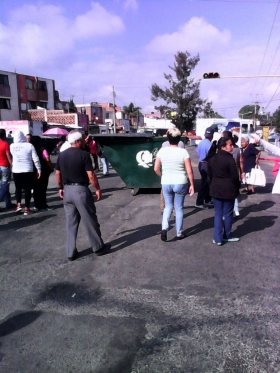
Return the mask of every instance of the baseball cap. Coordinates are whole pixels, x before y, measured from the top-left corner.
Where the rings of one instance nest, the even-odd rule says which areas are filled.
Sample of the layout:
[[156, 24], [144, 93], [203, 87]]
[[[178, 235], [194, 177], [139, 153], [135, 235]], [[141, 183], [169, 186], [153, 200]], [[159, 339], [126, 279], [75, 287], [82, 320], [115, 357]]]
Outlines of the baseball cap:
[[207, 137], [213, 137], [214, 133], [215, 132], [213, 128], [209, 127], [207, 128], [206, 128], [204, 136]]

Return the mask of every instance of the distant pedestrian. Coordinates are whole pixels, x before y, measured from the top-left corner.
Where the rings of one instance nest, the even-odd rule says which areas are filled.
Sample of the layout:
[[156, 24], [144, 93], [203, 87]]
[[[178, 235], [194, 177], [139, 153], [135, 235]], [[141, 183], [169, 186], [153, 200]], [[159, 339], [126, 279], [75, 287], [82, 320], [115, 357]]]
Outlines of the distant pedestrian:
[[[160, 209], [162, 213], [163, 213], [165, 206], [165, 204], [163, 192], [161, 188], [160, 201]], [[170, 142], [168, 140], [163, 142], [161, 147], [163, 148], [168, 147], [170, 146]], [[178, 148], [180, 148], [184, 149], [185, 148], [185, 144], [180, 140], [178, 144]], [[165, 133], [164, 137], [167, 137], [168, 131], [170, 130], [167, 130], [166, 135]], [[176, 213], [174, 209], [173, 211], [173, 215], [176, 216]], [[169, 129], [176, 128], [174, 127], [173, 127]]]
[[35, 206], [34, 210], [37, 211], [37, 210], [48, 211], [53, 210], [53, 208], [49, 207], [46, 200], [47, 198], [47, 190], [49, 179], [50, 174], [54, 171], [49, 155], [45, 148], [42, 146], [42, 142], [40, 136], [32, 136], [31, 142], [35, 149], [39, 158], [41, 166], [41, 176], [39, 179], [35, 179], [33, 190], [34, 206]]
[[[223, 131], [222, 136], [223, 137], [231, 139], [233, 144], [233, 149], [232, 154], [235, 161], [240, 181], [240, 183], [243, 178], [245, 178], [245, 175], [243, 171], [243, 164], [241, 161], [241, 151], [237, 143], [239, 139], [237, 135], [234, 134], [230, 131]], [[234, 208], [234, 213], [235, 217], [236, 217], [240, 215], [239, 211], [238, 198], [235, 199]]]
[[87, 186], [91, 184], [95, 189], [97, 201], [101, 200], [101, 192], [97, 177], [94, 173], [92, 163], [89, 154], [83, 150], [85, 143], [82, 133], [77, 130], [72, 130], [68, 136], [68, 142], [72, 145], [58, 156], [56, 168], [56, 178], [59, 189], [59, 196], [63, 198], [66, 220], [66, 255], [71, 262], [78, 257], [78, 252], [76, 246], [76, 241], [80, 220], [82, 220], [86, 230], [92, 249], [98, 256], [108, 253], [111, 246], [109, 243], [104, 244], [101, 235], [100, 226], [97, 218], [93, 195]]
[[56, 145], [54, 153], [56, 155], [60, 153], [62, 151], [66, 149], [62, 149], [62, 148], [66, 141], [66, 136], [64, 135], [63, 134], [60, 138], [59, 142]]
[[9, 190], [9, 186], [11, 179], [11, 174], [12, 156], [10, 152], [10, 146], [8, 142], [4, 140], [6, 140], [6, 133], [5, 129], [0, 129], [0, 202], [5, 201], [5, 209], [9, 209], [13, 207], [11, 200], [11, 196]]
[[94, 165], [94, 170], [99, 170], [98, 159], [98, 147], [96, 142], [92, 136], [88, 135], [85, 139], [85, 145], [89, 147], [89, 151], [90, 155], [92, 158]]
[[34, 183], [34, 172], [33, 167], [35, 166], [37, 175], [35, 176], [40, 179], [41, 173], [41, 166], [39, 158], [33, 145], [27, 142], [24, 134], [20, 131], [16, 131], [14, 135], [14, 141], [10, 147], [13, 158], [13, 175], [16, 191], [15, 190], [17, 204], [15, 212], [19, 212], [22, 211], [21, 203], [22, 195], [22, 190], [25, 189], [25, 204], [24, 215], [32, 214], [32, 210], [30, 209], [31, 193]]
[[198, 169], [200, 173], [201, 177], [201, 181], [197, 196], [195, 207], [202, 209], [208, 209], [207, 205], [211, 204], [211, 198], [209, 192], [209, 187], [208, 180], [207, 171], [204, 166], [203, 162], [209, 151], [211, 146], [211, 142], [213, 138], [214, 132], [213, 128], [210, 127], [205, 130], [205, 135], [204, 133], [205, 139], [201, 140], [197, 147], [196, 152], [198, 153], [199, 159]]
[[248, 135], [242, 135], [241, 140], [241, 160], [243, 168], [243, 171], [245, 174], [245, 188], [241, 191], [250, 195], [255, 193], [254, 185], [251, 185], [251, 190], [249, 184], [247, 184], [246, 180], [250, 179], [251, 170], [256, 167], [259, 163], [259, 158], [261, 154], [261, 152], [252, 144], [250, 144], [250, 139]]
[[232, 157], [233, 144], [232, 140], [228, 138], [223, 137], [219, 139], [217, 146], [218, 150], [216, 154], [209, 159], [207, 172], [210, 180], [210, 195], [213, 201], [215, 213], [214, 222], [214, 238], [213, 242], [219, 246], [224, 242], [234, 242], [239, 241], [239, 238], [234, 238], [231, 233], [233, 218], [234, 202], [239, 193], [240, 181], [236, 165], [233, 156]]
[[162, 188], [165, 202], [165, 206], [162, 219], [161, 241], [167, 241], [167, 231], [169, 228], [169, 222], [174, 206], [176, 213], [176, 237], [180, 240], [185, 238], [186, 236], [183, 232], [183, 214], [184, 200], [187, 193], [193, 196], [194, 190], [194, 177], [189, 154], [186, 149], [182, 149], [177, 146], [181, 137], [181, 133], [177, 128], [169, 129], [167, 136], [170, 146], [165, 147], [160, 149], [156, 156], [154, 167], [155, 172], [161, 179]]

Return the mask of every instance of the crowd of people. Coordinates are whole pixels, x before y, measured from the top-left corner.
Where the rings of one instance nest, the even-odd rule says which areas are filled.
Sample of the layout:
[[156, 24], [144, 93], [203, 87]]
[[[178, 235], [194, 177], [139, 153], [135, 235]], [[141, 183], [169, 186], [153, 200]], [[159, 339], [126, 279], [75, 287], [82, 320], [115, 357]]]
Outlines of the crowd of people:
[[[258, 166], [261, 153], [253, 143], [260, 142], [263, 147], [276, 155], [280, 156], [279, 148], [257, 138], [250, 143], [250, 138], [246, 135], [241, 135], [240, 148], [238, 144], [239, 136], [230, 131], [225, 131], [220, 134], [220, 139], [213, 141], [215, 130], [211, 126], [205, 130], [205, 135], [197, 147], [196, 151], [198, 155], [198, 168], [201, 178], [196, 200], [195, 207], [201, 209], [207, 209], [214, 206], [214, 220], [213, 243], [219, 246], [226, 242], [238, 242], [240, 238], [232, 236], [232, 231], [233, 218], [239, 216], [238, 197], [243, 182], [245, 188], [240, 192], [250, 195], [255, 193], [254, 185], [249, 185], [251, 170]], [[167, 135], [168, 140], [157, 154], [154, 169], [155, 173], [161, 178], [162, 191], [161, 208], [163, 210], [161, 240], [167, 242], [167, 232], [169, 228], [169, 222], [173, 209], [176, 222], [177, 239], [185, 238], [183, 231], [183, 214], [184, 198], [188, 192], [191, 196], [194, 192], [194, 183], [191, 162], [188, 152], [184, 148], [180, 150], [179, 143], [182, 134], [175, 128], [168, 130]], [[274, 159], [275, 165], [273, 170], [277, 174], [280, 166], [280, 159]]]
[[[237, 242], [240, 238], [231, 236], [233, 217], [239, 215], [238, 204], [238, 197], [242, 180], [244, 184], [243, 192], [249, 195], [255, 193], [254, 186], [247, 183], [252, 168], [258, 165], [261, 153], [250, 141], [247, 135], [242, 135], [240, 149], [237, 144], [239, 138], [230, 131], [224, 131], [219, 140], [213, 141], [214, 130], [210, 127], [206, 129], [205, 136], [196, 149], [199, 162], [198, 167], [201, 179], [196, 201], [195, 207], [201, 209], [208, 209], [210, 205], [214, 207], [214, 220], [213, 243], [219, 246], [226, 242]], [[92, 136], [83, 136], [79, 130], [73, 130], [59, 142], [56, 149], [59, 154], [56, 166], [56, 179], [59, 189], [59, 196], [63, 199], [66, 221], [66, 253], [69, 260], [75, 260], [78, 256], [76, 241], [80, 221], [83, 221], [92, 249], [98, 255], [102, 255], [110, 249], [111, 245], [103, 242], [93, 197], [87, 186], [92, 185], [95, 190], [97, 200], [101, 199], [101, 192], [98, 180], [94, 171], [99, 170], [99, 158], [102, 162], [104, 175], [108, 175], [109, 169], [108, 161]], [[25, 216], [37, 211], [51, 211], [46, 199], [49, 176], [54, 170], [50, 157], [39, 136], [24, 135], [21, 131], [16, 131], [11, 146], [5, 141], [6, 131], [0, 128], [0, 202], [5, 201], [6, 209], [13, 207], [9, 190], [12, 172], [15, 185], [15, 194], [16, 200], [15, 213], [23, 212]], [[183, 230], [183, 214], [184, 200], [187, 194], [194, 195], [194, 176], [190, 156], [181, 141], [181, 132], [176, 128], [172, 128], [167, 131], [167, 140], [157, 154], [154, 165], [154, 172], [161, 178], [162, 192], [161, 202], [163, 211], [162, 220], [161, 241], [167, 241], [167, 234], [170, 227], [169, 223], [173, 210], [176, 217], [176, 239], [181, 240], [186, 237]], [[254, 139], [276, 155], [280, 157], [280, 149], [259, 139]], [[34, 201], [34, 207], [30, 208], [32, 196]], [[24, 210], [21, 204], [24, 191]]]

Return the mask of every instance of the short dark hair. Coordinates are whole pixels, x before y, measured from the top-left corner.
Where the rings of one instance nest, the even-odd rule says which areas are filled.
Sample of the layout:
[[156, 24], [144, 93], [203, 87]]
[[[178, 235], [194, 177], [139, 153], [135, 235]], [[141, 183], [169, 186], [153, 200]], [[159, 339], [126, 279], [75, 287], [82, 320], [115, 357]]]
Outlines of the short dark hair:
[[170, 128], [167, 132], [167, 138], [171, 146], [172, 145], [178, 145], [179, 142], [181, 138], [181, 134], [180, 130], [175, 127], [176, 128]]
[[5, 139], [6, 137], [6, 130], [4, 129], [0, 129], [0, 139]]

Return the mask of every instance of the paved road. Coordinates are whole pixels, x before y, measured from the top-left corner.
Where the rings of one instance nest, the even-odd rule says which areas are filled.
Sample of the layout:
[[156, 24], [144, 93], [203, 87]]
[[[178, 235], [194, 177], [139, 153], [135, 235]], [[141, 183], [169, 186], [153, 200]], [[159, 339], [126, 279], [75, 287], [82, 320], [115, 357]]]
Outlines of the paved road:
[[[228, 243], [219, 248], [212, 244], [213, 210], [203, 211], [194, 208], [195, 196], [186, 198], [184, 217], [185, 231], [188, 236], [184, 241], [174, 241], [174, 228], [168, 234], [168, 242], [163, 243], [160, 239], [161, 220], [158, 191], [145, 191], [134, 197], [114, 171], [107, 177], [100, 177], [104, 198], [96, 204], [104, 239], [112, 243], [112, 253], [102, 257], [92, 255], [83, 227], [79, 233], [78, 242], [81, 258], [71, 263], [65, 258], [64, 243], [65, 237], [63, 208], [52, 176], [48, 192], [48, 201], [55, 210], [30, 216], [16, 215], [10, 211], [0, 213], [0, 295], [0, 373], [28, 372], [127, 373], [209, 373], [217, 372], [232, 373], [275, 373], [280, 371], [279, 281], [280, 277], [279, 232], [279, 196], [270, 194], [272, 186], [271, 161], [262, 162], [269, 178], [267, 188], [257, 188], [257, 194], [241, 197], [239, 219], [235, 221], [233, 231], [242, 240], [238, 243]], [[195, 161], [194, 148], [189, 148], [192, 157]], [[195, 168], [197, 186], [199, 179]]]

